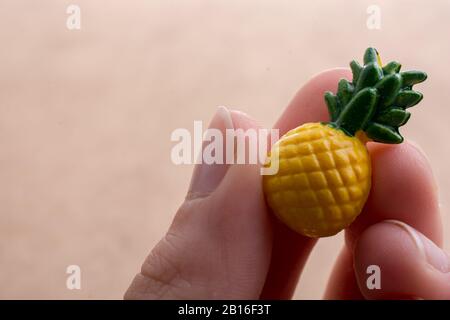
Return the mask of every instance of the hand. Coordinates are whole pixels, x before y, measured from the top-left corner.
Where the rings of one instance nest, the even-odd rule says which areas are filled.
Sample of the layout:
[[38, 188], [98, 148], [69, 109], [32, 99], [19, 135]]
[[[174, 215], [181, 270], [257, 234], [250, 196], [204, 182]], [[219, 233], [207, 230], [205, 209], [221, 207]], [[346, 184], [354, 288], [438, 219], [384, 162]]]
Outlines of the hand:
[[[200, 164], [195, 168], [189, 191], [165, 236], [150, 253], [125, 295], [129, 299], [291, 299], [306, 261], [316, 241], [293, 232], [274, 218], [264, 203], [259, 165], [212, 165]], [[429, 165], [420, 150], [409, 142], [398, 145], [385, 145], [369, 143], [368, 148], [372, 158], [373, 178], [371, 193], [363, 212], [345, 233], [345, 244], [333, 269], [325, 295], [329, 299], [375, 299], [400, 298], [450, 299], [450, 258], [441, 250], [442, 236], [436, 186]], [[300, 90], [274, 126], [280, 130], [280, 136], [290, 129], [306, 122], [326, 121], [328, 118], [322, 92], [335, 90], [340, 78], [352, 78], [347, 69], [335, 69], [318, 74]], [[223, 131], [227, 128], [259, 128], [258, 124], [245, 114], [220, 108], [209, 126]], [[368, 276], [366, 272], [368, 265], [379, 265], [381, 272], [381, 290], [369, 290], [365, 284]]]

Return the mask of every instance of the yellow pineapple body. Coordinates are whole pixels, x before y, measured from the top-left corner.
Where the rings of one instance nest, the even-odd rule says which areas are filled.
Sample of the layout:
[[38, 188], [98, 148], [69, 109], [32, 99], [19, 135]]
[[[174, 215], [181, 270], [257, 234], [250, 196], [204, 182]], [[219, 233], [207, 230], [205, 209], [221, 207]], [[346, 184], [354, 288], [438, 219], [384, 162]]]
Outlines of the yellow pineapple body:
[[358, 138], [346, 135], [343, 131], [321, 123], [308, 123], [294, 129], [285, 134], [272, 148], [266, 166], [271, 166], [277, 155], [279, 168], [277, 174], [264, 176], [263, 185], [268, 204], [281, 221], [297, 232], [310, 237], [322, 237], [334, 235], [351, 224], [361, 211], [367, 199], [371, 185], [371, 168], [370, 157], [364, 144]]

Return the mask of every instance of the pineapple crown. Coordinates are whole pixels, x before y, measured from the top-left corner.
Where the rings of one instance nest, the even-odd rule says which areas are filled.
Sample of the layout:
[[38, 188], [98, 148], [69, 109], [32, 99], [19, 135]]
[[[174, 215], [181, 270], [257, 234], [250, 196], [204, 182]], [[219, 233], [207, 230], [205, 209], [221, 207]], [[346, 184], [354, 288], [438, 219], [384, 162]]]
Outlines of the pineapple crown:
[[326, 92], [324, 96], [329, 112], [331, 120], [329, 124], [342, 130], [347, 134], [353, 136], [360, 130], [364, 131], [367, 137], [374, 141], [392, 144], [402, 143], [403, 138], [399, 132], [399, 127], [407, 123], [411, 114], [405, 110], [417, 104], [424, 98], [422, 94], [412, 89], [413, 85], [425, 81], [427, 77], [426, 73], [419, 71], [410, 71], [400, 72], [401, 64], [395, 61], [390, 62], [383, 67], [377, 49], [369, 48], [365, 50], [363, 67], [354, 59], [350, 64], [353, 75], [351, 83], [345, 79], [339, 80], [338, 89], [336, 95], [331, 92]]

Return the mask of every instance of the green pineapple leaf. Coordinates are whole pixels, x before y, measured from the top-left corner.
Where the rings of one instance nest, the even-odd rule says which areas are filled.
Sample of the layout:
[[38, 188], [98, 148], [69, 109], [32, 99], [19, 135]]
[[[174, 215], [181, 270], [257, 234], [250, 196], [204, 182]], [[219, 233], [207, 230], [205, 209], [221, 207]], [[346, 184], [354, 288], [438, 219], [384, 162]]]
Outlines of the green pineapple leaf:
[[360, 73], [362, 69], [362, 68], [359, 63], [355, 60], [354, 60], [350, 62], [350, 67], [352, 71], [353, 79], [353, 84], [355, 85], [358, 80]]
[[394, 103], [397, 106], [407, 108], [411, 107], [417, 104], [422, 100], [423, 96], [422, 94], [416, 91], [412, 90], [403, 90], [398, 93], [398, 94]]
[[326, 92], [324, 96], [328, 109], [331, 119], [331, 121], [336, 121], [337, 118], [339, 114], [339, 110], [337, 98], [332, 92], [328, 91], [329, 92]]
[[392, 74], [385, 77], [376, 84], [375, 87], [379, 91], [381, 99], [380, 100], [380, 106], [384, 107], [392, 104], [396, 99], [399, 92], [401, 88], [402, 82], [402, 77], [398, 74]]
[[411, 114], [405, 110], [419, 103], [423, 97], [421, 93], [413, 90], [413, 86], [426, 80], [428, 75], [424, 72], [415, 70], [400, 72], [401, 64], [396, 61], [392, 61], [383, 66], [375, 48], [367, 48], [364, 54], [363, 65], [354, 60], [349, 63], [353, 76], [352, 81], [341, 79], [338, 84], [337, 94], [326, 92], [324, 97], [329, 111], [332, 126], [341, 129], [349, 135], [353, 136], [360, 130], [364, 131], [368, 137], [374, 141], [385, 143], [401, 143], [403, 138], [397, 129], [407, 123]]
[[378, 65], [379, 64], [375, 63], [372, 62], [367, 65], [365, 65], [359, 76], [355, 89], [355, 93], [357, 93], [361, 90], [368, 87], [372, 87], [378, 83], [382, 78], [383, 77], [383, 73], [381, 69]]
[[376, 49], [374, 48], [369, 48], [367, 49], [366, 50], [363, 59], [365, 65], [372, 63], [378, 64], [378, 53]]
[[418, 71], [407, 71], [405, 72], [401, 72], [400, 74], [402, 78], [404, 87], [411, 87], [416, 84], [420, 83], [426, 80], [428, 75], [424, 72]]
[[341, 79], [339, 82], [338, 87], [337, 96], [341, 105], [346, 105], [351, 99], [353, 94], [354, 88], [354, 87], [349, 81], [345, 79]]
[[362, 90], [355, 95], [347, 105], [345, 109], [341, 113], [339, 117], [336, 121], [336, 126], [342, 128], [351, 135], [353, 135], [360, 129], [364, 127], [367, 122], [371, 119], [375, 110], [378, 98], [378, 93], [376, 89], [368, 87]]
[[398, 131], [398, 129], [392, 126], [385, 125], [374, 122], [370, 122], [366, 128], [365, 131], [368, 137], [374, 141], [383, 143], [398, 144], [403, 142], [403, 138]]
[[411, 114], [403, 109], [401, 108], [393, 108], [388, 110], [377, 115], [374, 119], [376, 122], [387, 125], [397, 127], [404, 125], [409, 119]]
[[387, 64], [382, 68], [383, 70], [384, 75], [388, 75], [392, 74], [397, 73], [399, 72], [401, 68], [401, 64], [395, 61], [392, 61]]

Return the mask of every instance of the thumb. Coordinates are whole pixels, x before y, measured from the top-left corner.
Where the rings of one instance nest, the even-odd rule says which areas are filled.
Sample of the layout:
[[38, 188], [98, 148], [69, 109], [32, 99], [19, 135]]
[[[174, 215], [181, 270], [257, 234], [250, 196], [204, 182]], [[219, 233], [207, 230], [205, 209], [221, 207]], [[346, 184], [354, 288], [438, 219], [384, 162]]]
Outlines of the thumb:
[[[129, 299], [257, 299], [262, 289], [269, 265], [271, 246], [269, 234], [269, 224], [261, 189], [259, 165], [209, 164], [204, 162], [195, 167], [187, 197], [177, 213], [167, 233], [151, 252], [125, 295]], [[257, 129], [257, 123], [244, 114], [221, 107], [212, 120], [208, 130], [213, 129], [219, 130], [225, 138], [225, 129]], [[208, 144], [204, 143], [203, 148], [205, 152]], [[223, 139], [224, 149], [227, 142]]]
[[[445, 252], [425, 236], [410, 226], [402, 222], [394, 220], [386, 220], [368, 228], [359, 238], [355, 247], [354, 264], [359, 287], [365, 298], [372, 299], [396, 299], [400, 298], [413, 299], [450, 299], [450, 258]], [[369, 272], [369, 266], [379, 266], [380, 288], [375, 288], [369, 284], [371, 276], [375, 276], [375, 272]]]

